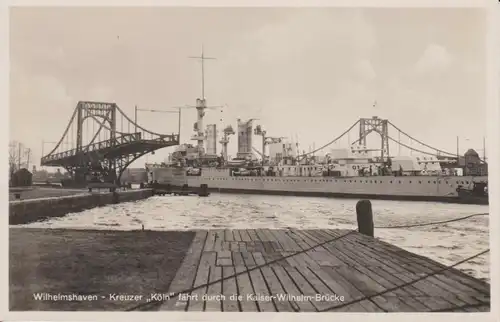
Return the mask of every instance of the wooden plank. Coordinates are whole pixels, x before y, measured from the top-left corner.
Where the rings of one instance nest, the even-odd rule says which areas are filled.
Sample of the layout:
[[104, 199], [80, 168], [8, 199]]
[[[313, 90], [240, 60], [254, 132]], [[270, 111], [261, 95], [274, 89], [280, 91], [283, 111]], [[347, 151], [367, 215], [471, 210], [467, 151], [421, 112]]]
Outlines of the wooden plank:
[[302, 250], [302, 249], [294, 240], [290, 238], [285, 234], [284, 230], [279, 230], [271, 229], [270, 228], [269, 233], [273, 235], [275, 239], [281, 246], [284, 252], [294, 252]]
[[246, 267], [244, 262], [243, 257], [242, 257], [240, 252], [232, 252], [233, 263], [234, 267]]
[[336, 239], [337, 238], [333, 238], [325, 237], [322, 233], [321, 235], [320, 230], [314, 229], [308, 229], [303, 231], [308, 234], [312, 237], [316, 239], [317, 243], [324, 243], [330, 240]]
[[[334, 256], [328, 255], [329, 254], [325, 249], [321, 247], [317, 247], [316, 249], [309, 249], [313, 246], [318, 244], [311, 240], [306, 236], [303, 236], [310, 241], [309, 243], [305, 242], [301, 235], [299, 235], [295, 229], [295, 231], [287, 231], [288, 237], [294, 240], [299, 249], [307, 251], [301, 255], [297, 255], [303, 257], [304, 261], [303, 262], [306, 266], [317, 267], [326, 264], [333, 266], [334, 265], [343, 265], [345, 264]], [[300, 261], [296, 261], [300, 266]], [[296, 258], [297, 256], [293, 257]]]
[[[218, 312], [222, 311], [222, 304], [223, 300], [222, 295], [223, 294], [222, 289], [222, 282], [218, 282], [213, 284], [208, 287], [207, 294], [207, 299], [205, 302], [205, 311], [214, 312]], [[222, 275], [222, 267], [218, 267], [214, 265], [210, 267], [210, 277], [209, 279], [210, 283], [221, 279]]]
[[[255, 252], [265, 252], [266, 250], [266, 246], [265, 248], [264, 243], [260, 241], [256, 241], [255, 243], [254, 241], [255, 247], [254, 253]], [[267, 247], [269, 247], [270, 251], [272, 251], [272, 247], [268, 246]]]
[[279, 252], [284, 251], [283, 245], [279, 242], [273, 234], [270, 229], [261, 229], [262, 233], [267, 236], [267, 239], [274, 250], [275, 251]]
[[[297, 268], [293, 267], [287, 267], [283, 268], [288, 274], [295, 285], [297, 285], [298, 290], [300, 290], [300, 293], [306, 296], [314, 297], [316, 296], [316, 292], [307, 281], [297, 270]], [[313, 306], [315, 311], [317, 311], [317, 307], [315, 301], [310, 301], [311, 305]]]
[[267, 242], [270, 241], [268, 236], [265, 234], [264, 233], [262, 229], [256, 229], [254, 231], [259, 241], [263, 242]]
[[217, 252], [216, 265], [219, 266], [233, 266], [232, 256], [231, 251], [224, 250], [224, 251]]
[[[455, 305], [475, 304], [479, 303], [476, 299], [472, 298], [469, 293], [465, 294], [455, 289], [441, 280], [436, 277], [438, 276], [431, 276], [421, 281], [433, 284], [433, 287], [426, 284], [425, 285], [428, 289], [424, 292], [429, 295], [442, 295], [446, 300]], [[388, 262], [394, 263], [395, 265], [404, 266], [407, 271], [411, 273], [409, 279], [414, 280], [425, 274], [433, 272], [432, 271], [420, 265], [413, 263], [410, 261], [405, 261], [403, 257], [399, 256], [394, 252], [394, 246], [390, 245], [392, 249], [390, 249], [384, 246], [383, 251], [376, 245], [364, 244], [363, 246], [369, 247], [376, 252], [377, 256], [383, 258]], [[402, 277], [409, 274], [403, 274], [401, 273], [396, 276]], [[424, 283], [417, 282], [421, 287]], [[417, 287], [416, 282], [413, 286]]]
[[227, 241], [223, 240], [225, 241], [222, 241], [222, 250], [225, 251], [231, 251], [231, 242]]
[[233, 241], [231, 242], [230, 243], [230, 250], [233, 252], [239, 252], [240, 248], [239, 247], [239, 242]]
[[[325, 254], [329, 254], [328, 259], [322, 259], [326, 261], [344, 266], [348, 265], [353, 266], [352, 262], [346, 261], [342, 258], [340, 258], [335, 254], [329, 251], [326, 246], [331, 245], [328, 243], [321, 246], [316, 247], [312, 250], [307, 251], [308, 258], [314, 256], [317, 258], [319, 256], [325, 256]], [[315, 237], [310, 235], [305, 231], [300, 231], [296, 230], [294, 233], [303, 238], [309, 244], [314, 246], [319, 244], [321, 242]], [[313, 255], [314, 252], [320, 252], [322, 255]]]
[[277, 263], [269, 264], [269, 261], [265, 259], [267, 258], [261, 253], [257, 252], [252, 254], [256, 265], [261, 266], [259, 265], [270, 264], [259, 269], [269, 290], [269, 294], [272, 298], [272, 301], [277, 312], [293, 312], [294, 310], [293, 306], [287, 301], [281, 301], [276, 298], [276, 294], [283, 294], [284, 292], [281, 286], [279, 281], [271, 268], [272, 267], [278, 265]]
[[295, 242], [301, 250], [308, 249], [310, 246], [305, 241], [292, 230], [286, 230], [285, 233], [287, 236], [289, 238]]
[[[394, 275], [404, 282], [409, 282], [418, 278], [425, 273], [420, 269], [412, 269], [413, 264], [405, 262], [406, 263], [401, 262], [401, 257], [395, 254], [390, 255], [386, 252], [378, 248], [374, 243], [378, 243], [378, 241], [371, 240], [371, 243], [356, 243], [355, 248], [359, 251], [366, 247], [374, 253], [374, 257], [376, 256], [382, 260], [388, 265], [392, 265], [401, 272]], [[450, 303], [454, 305], [464, 305], [463, 296], [455, 294], [455, 292], [451, 291], [438, 280], [434, 277], [430, 277], [411, 285], [428, 295], [436, 297], [437, 296], [442, 296]], [[357, 234], [353, 234], [348, 236], [353, 239], [356, 240]], [[437, 304], [442, 308], [442, 304]], [[337, 252], [337, 248], [333, 251]], [[436, 305], [434, 303], [429, 305]]]
[[[199, 264], [195, 280], [193, 287], [198, 287], [202, 285], [207, 284], [209, 280], [210, 271], [210, 267], [214, 265], [215, 261], [216, 253], [214, 252], [203, 252], [201, 256], [200, 264]], [[206, 286], [194, 290], [191, 292], [191, 296], [188, 302], [188, 311], [204, 311], [205, 307], [205, 302], [202, 296], [207, 293], [207, 288]]]
[[240, 234], [240, 230], [237, 229], [233, 229], [232, 231], [233, 233], [234, 241], [242, 241]]
[[[331, 252], [336, 254], [337, 256], [342, 257], [342, 259], [346, 261], [351, 261], [352, 259], [351, 258], [347, 259], [348, 257], [342, 253], [342, 252], [337, 245], [327, 245], [326, 249], [327, 247]], [[427, 281], [421, 281], [423, 282], [418, 285], [413, 285], [411, 286], [417, 289], [417, 290], [422, 292], [422, 294], [427, 294], [425, 291], [418, 287], [422, 285], [434, 287], [435, 291], [434, 293], [437, 297], [437, 295], [442, 295], [442, 293], [440, 289], [438, 289]], [[397, 283], [397, 285], [401, 285], [406, 282], [408, 282], [412, 280], [412, 278], [403, 278], [397, 276], [399, 275], [395, 275], [395, 277], [399, 279], [401, 281]], [[361, 269], [359, 264], [354, 266], [357, 270]], [[360, 251], [360, 247], [358, 244], [356, 249], [358, 253]], [[418, 304], [413, 304], [419, 307]], [[402, 294], [398, 296], [401, 298]], [[441, 306], [442, 308], [442, 304], [438, 304]], [[414, 277], [413, 279], [417, 278], [418, 277]]]
[[[232, 297], [237, 294], [236, 278], [232, 277], [224, 280], [222, 284], [222, 289], [223, 287], [222, 294], [224, 295], [224, 299], [222, 305], [224, 312], [239, 312], [240, 310], [239, 304], [237, 300]], [[223, 276], [225, 278], [234, 275], [235, 271], [233, 266], [227, 266], [222, 268]]]
[[[198, 231], [195, 236], [189, 249], [181, 265], [169, 287], [169, 293], [174, 293], [183, 291], [190, 288], [194, 283], [197, 270], [201, 257], [202, 250], [206, 241], [207, 233], [206, 231]], [[177, 298], [172, 298], [161, 305], [159, 309], [161, 311], [167, 310], [168, 311], [184, 311], [187, 307], [187, 301], [184, 301]]]
[[214, 250], [215, 251], [219, 251], [223, 250], [222, 248], [222, 244], [224, 237], [224, 231], [222, 230], [216, 230], [215, 233]]
[[231, 229], [225, 229], [224, 232], [224, 241], [230, 242], [228, 241], [234, 241], [233, 233]]
[[[323, 267], [323, 270], [328, 274], [338, 283], [344, 288], [346, 294], [339, 294], [344, 296], [345, 303], [362, 298], [365, 295], [348, 280], [341, 275], [332, 267]], [[370, 300], [365, 300], [354, 304], [349, 305], [349, 307], [353, 306], [353, 309], [346, 309], [346, 311], [353, 312], [353, 311], [360, 312], [379, 312], [383, 310]]]
[[[331, 244], [325, 244], [327, 249], [334, 248], [331, 253], [334, 253], [342, 260], [348, 263], [357, 269], [352, 268], [347, 271], [355, 275], [348, 278], [351, 281], [356, 282], [358, 287], [367, 283], [381, 291], [382, 291], [389, 287], [383, 287], [382, 285], [390, 286], [387, 281], [374, 272], [362, 267], [375, 264], [366, 257], [361, 258], [364, 260], [356, 259], [352, 254], [350, 258], [348, 254], [354, 249], [346, 247], [347, 243], [344, 241], [338, 240], [338, 242]], [[424, 311], [428, 310], [428, 306], [426, 306], [421, 302], [408, 296], [406, 301], [401, 301], [402, 296], [409, 294], [400, 290], [398, 290], [393, 293], [398, 294], [398, 297], [391, 297], [389, 292], [384, 298], [377, 297], [378, 304], [388, 310], [417, 311]], [[336, 236], [325, 236], [322, 231], [316, 231], [312, 233], [308, 231], [318, 242], [328, 240]], [[356, 256], [360, 257], [358, 251], [356, 251]]]
[[[254, 294], [259, 294], [265, 297], [267, 297], [271, 295], [267, 286], [264, 280], [264, 278], [260, 269], [255, 269], [249, 273], [251, 282], [254, 290]], [[273, 300], [267, 301], [260, 300], [256, 302], [259, 312], [276, 312], [277, 310], [274, 304]], [[265, 262], [260, 253], [252, 253], [253, 261], [259, 263], [264, 264]]]
[[315, 246], [318, 244], [317, 241], [312, 239], [306, 234], [305, 235], [303, 231], [296, 229], [291, 229], [290, 232], [292, 234], [303, 240], [304, 243], [307, 244], [309, 248], [313, 247], [315, 247], [310, 250], [314, 251], [316, 250]]
[[[475, 279], [462, 272], [453, 269], [443, 272], [443, 276], [444, 275], [456, 281], [463, 285], [466, 285], [484, 294], [490, 294], [490, 285], [486, 282]], [[441, 269], [445, 267], [445, 265], [436, 262], [428, 259], [422, 256], [409, 252], [402, 250], [401, 253], [404, 256], [401, 256], [403, 260], [410, 261], [414, 263], [418, 263], [423, 266], [428, 268], [431, 271], [435, 271]], [[398, 249], [392, 245], [382, 241], [377, 241], [378, 248], [390, 251], [393, 253]], [[356, 241], [366, 244], [367, 242], [366, 236], [360, 235], [362, 236], [354, 236]]]
[[[301, 299], [302, 292], [298, 289], [288, 275], [287, 271], [282, 267], [278, 266], [274, 266], [272, 269], [274, 270], [275, 274], [278, 278], [283, 286], [285, 293], [282, 294], [282, 296], [288, 295], [294, 297], [290, 304], [295, 306], [295, 310], [299, 312], [315, 312], [316, 310], [312, 303], [308, 300]], [[278, 300], [285, 300], [278, 297]]]
[[278, 300], [276, 296], [279, 294], [285, 294], [285, 293], [278, 279], [274, 273], [269, 266], [263, 266], [260, 270], [269, 288], [270, 294], [272, 296], [272, 300], [275, 305], [277, 312], [294, 312], [293, 306], [287, 301], [282, 301]]
[[247, 243], [245, 242], [238, 242], [239, 247], [239, 251], [242, 252], [247, 252]]
[[[365, 255], [357, 249], [352, 248], [349, 243], [343, 243], [333, 246], [337, 250], [336, 254], [341, 254], [355, 263], [355, 270], [359, 271], [359, 272], [368, 276], [382, 286], [389, 288], [403, 283], [401, 282], [393, 284], [387, 281], [384, 277], [392, 280], [393, 278], [392, 271], [385, 272], [382, 267], [378, 267], [382, 264], [378, 261]], [[395, 290], [393, 295], [403, 296], [424, 295], [424, 294], [413, 287], [410, 286], [406, 288]], [[387, 296], [391, 296], [391, 291]]]
[[[294, 256], [298, 264], [295, 268], [298, 273], [311, 285], [314, 290], [314, 294], [332, 294], [332, 290], [336, 294], [343, 295], [335, 292], [342, 292], [340, 285], [334, 285], [337, 283], [334, 281], [321, 271], [319, 265], [313, 261], [310, 261], [310, 258], [303, 253], [301, 253]], [[324, 309], [332, 306], [332, 302], [320, 298], [320, 299], [311, 303], [319, 310]], [[328, 287], [317, 275], [323, 277], [323, 280], [329, 280], [326, 282], [329, 282], [331, 287]], [[301, 279], [296, 274], [294, 279]]]
[[280, 252], [281, 257], [285, 258], [285, 260], [287, 264], [287, 266], [290, 266], [295, 267], [299, 265], [295, 260], [294, 257], [295, 257], [294, 254], [296, 253], [292, 252]]
[[249, 268], [256, 266], [255, 260], [250, 252], [241, 252], [242, 257], [245, 263], [245, 266]]
[[[398, 285], [402, 285], [405, 281], [398, 278], [396, 274], [398, 273], [388, 269], [390, 267], [383, 261], [376, 259], [374, 263], [370, 263], [375, 266], [365, 266], [363, 262], [359, 260], [357, 261], [361, 264], [356, 268], [368, 275], [372, 274], [373, 271], [373, 277], [380, 277], [377, 281], [382, 285], [387, 288], [394, 287]], [[417, 288], [413, 285], [404, 287], [400, 290], [405, 292], [400, 294], [397, 290], [395, 293], [401, 296], [424, 296], [427, 294]], [[352, 254], [345, 254], [350, 257], [357, 256], [353, 253], [357, 254], [364, 253], [364, 250], [359, 247], [355, 247], [347, 243], [344, 247], [352, 251]], [[430, 310], [434, 307], [429, 306]], [[427, 305], [430, 303], [421, 303]]]
[[333, 256], [328, 252], [324, 250], [317, 250], [319, 251], [309, 252], [306, 254], [311, 257], [311, 259], [315, 261], [320, 266], [327, 266], [332, 267], [341, 266], [345, 266], [345, 263], [338, 258]]
[[252, 240], [252, 239], [249, 234], [248, 231], [249, 230], [244, 229], [240, 230], [241, 241], [242, 240], [244, 242], [251, 242]]
[[[364, 296], [369, 296], [387, 290], [368, 276], [363, 274], [356, 270], [352, 269], [348, 269], [345, 267], [338, 267], [333, 269], [340, 274], [362, 292]], [[416, 311], [412, 307], [403, 302], [396, 296], [391, 296], [390, 293], [395, 294], [391, 292], [371, 299], [380, 307], [388, 311], [407, 312]]]
[[246, 231], [248, 235], [251, 240], [251, 241], [256, 242], [260, 241], [260, 239], [257, 234], [255, 229], [246, 229]]
[[[363, 261], [355, 258], [353, 253], [349, 253], [345, 252], [344, 254], [349, 257], [358, 262], [360, 265], [355, 267], [357, 270], [364, 274], [369, 276], [376, 281], [381, 285], [386, 288], [391, 288], [404, 283], [396, 277], [389, 271], [383, 270], [384, 266], [364, 266]], [[394, 292], [396, 295], [404, 297], [405, 296], [424, 296], [425, 294], [411, 285], [395, 291]], [[351, 250], [346, 245], [346, 250]]]
[[214, 247], [216, 235], [216, 232], [212, 230], [211, 230], [207, 232], [207, 238], [203, 251], [214, 251]]
[[[241, 300], [239, 300], [240, 308], [241, 306], [241, 311], [246, 312], [257, 312], [258, 310], [257, 304], [255, 300], [248, 296], [254, 294], [253, 288], [250, 277], [248, 272], [237, 276], [237, 281], [238, 293], [241, 297]], [[246, 271], [247, 268], [243, 265], [235, 266], [235, 272], [240, 273]], [[237, 260], [243, 262], [243, 258], [241, 257], [241, 253], [234, 253], [234, 258], [239, 257]]]
[[[321, 294], [325, 295], [332, 294], [332, 290], [327, 286], [307, 267], [302, 265], [295, 268], [312, 287], [314, 290], [314, 294]], [[318, 310], [322, 310], [330, 307], [337, 304], [337, 303], [325, 300], [326, 299], [319, 299], [312, 302], [312, 303]], [[336, 291], [334, 291], [335, 294], [342, 295], [341, 291], [337, 287]], [[336, 294], [335, 292], [340, 292]]]

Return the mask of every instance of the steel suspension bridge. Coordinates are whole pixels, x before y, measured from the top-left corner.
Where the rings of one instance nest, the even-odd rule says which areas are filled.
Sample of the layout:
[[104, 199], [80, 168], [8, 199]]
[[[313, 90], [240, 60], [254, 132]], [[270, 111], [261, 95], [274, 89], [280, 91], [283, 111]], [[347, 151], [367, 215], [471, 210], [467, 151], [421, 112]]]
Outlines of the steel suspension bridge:
[[[150, 131], [137, 124], [137, 119], [131, 120], [115, 103], [79, 101], [61, 138], [49, 153], [41, 158], [41, 166], [64, 167], [72, 177], [75, 183], [85, 184], [89, 177], [96, 178], [102, 182], [119, 183], [123, 173], [128, 166], [140, 157], [166, 147], [180, 145], [179, 133], [161, 134]], [[431, 146], [414, 138], [399, 128], [388, 120], [376, 117], [359, 119], [340, 135], [324, 145], [307, 153], [299, 154], [299, 159], [307, 158], [335, 144], [355, 130], [356, 141], [348, 143], [351, 145], [366, 146], [368, 136], [375, 132], [380, 138], [380, 146], [371, 150], [380, 153], [379, 158], [383, 161], [391, 157], [390, 141], [419, 154], [433, 156], [446, 167], [457, 167], [460, 157], [455, 153], [448, 152]], [[411, 141], [410, 145], [401, 142], [401, 135]], [[395, 130], [398, 135], [398, 140], [391, 136]]]
[[162, 148], [179, 145], [179, 133], [161, 134], [150, 131], [142, 127], [128, 117], [115, 103], [79, 101], [61, 138], [50, 152], [41, 158], [41, 166], [48, 166], [63, 167], [70, 173], [75, 183], [84, 184], [89, 176], [105, 182], [118, 183], [123, 172], [130, 164], [142, 156]]

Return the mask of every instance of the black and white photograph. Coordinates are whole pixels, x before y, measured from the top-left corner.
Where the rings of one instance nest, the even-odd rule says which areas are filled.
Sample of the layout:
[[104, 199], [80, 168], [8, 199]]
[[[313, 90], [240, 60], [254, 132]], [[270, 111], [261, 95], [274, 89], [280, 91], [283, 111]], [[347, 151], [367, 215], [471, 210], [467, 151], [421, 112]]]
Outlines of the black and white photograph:
[[495, 142], [487, 130], [487, 48], [488, 10], [484, 7], [99, 7], [9, 7], [9, 201], [8, 312], [244, 312], [319, 312], [326, 313], [441, 312], [490, 313], [490, 236], [488, 168]]

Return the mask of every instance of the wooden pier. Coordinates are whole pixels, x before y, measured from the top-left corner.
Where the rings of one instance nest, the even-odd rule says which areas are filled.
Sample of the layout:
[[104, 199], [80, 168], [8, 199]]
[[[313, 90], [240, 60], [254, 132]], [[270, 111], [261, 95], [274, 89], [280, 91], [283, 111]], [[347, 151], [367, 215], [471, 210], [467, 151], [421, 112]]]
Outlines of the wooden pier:
[[[454, 269], [446, 270], [432, 276], [424, 277], [436, 271], [442, 270], [445, 266], [429, 259], [406, 251], [377, 239], [353, 231], [336, 229], [304, 230], [289, 229], [285, 230], [262, 229], [197, 231], [194, 240], [166, 294], [175, 294], [154, 309], [173, 311], [287, 312], [418, 312], [441, 311], [469, 312], [490, 311], [490, 285]], [[422, 279], [415, 283], [410, 283], [417, 279]]]

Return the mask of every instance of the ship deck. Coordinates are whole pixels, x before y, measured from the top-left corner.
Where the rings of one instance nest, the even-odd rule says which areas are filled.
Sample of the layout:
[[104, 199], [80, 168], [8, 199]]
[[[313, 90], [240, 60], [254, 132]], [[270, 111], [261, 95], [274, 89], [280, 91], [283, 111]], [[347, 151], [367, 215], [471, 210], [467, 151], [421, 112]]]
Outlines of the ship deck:
[[[261, 229], [229, 230], [198, 230], [189, 250], [168, 291], [172, 296], [160, 305], [155, 305], [156, 309], [170, 311], [284, 312], [348, 311], [353, 312], [415, 312], [444, 311], [467, 312], [490, 311], [490, 285], [454, 269], [442, 271], [445, 266], [429, 259], [406, 251], [377, 239], [347, 230], [328, 229], [316, 230], [283, 230]], [[258, 294], [261, 298], [255, 299], [251, 294]]]

